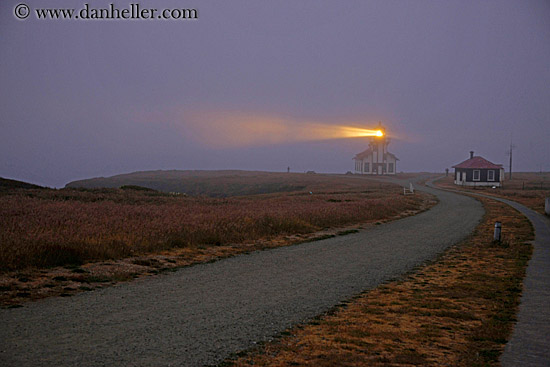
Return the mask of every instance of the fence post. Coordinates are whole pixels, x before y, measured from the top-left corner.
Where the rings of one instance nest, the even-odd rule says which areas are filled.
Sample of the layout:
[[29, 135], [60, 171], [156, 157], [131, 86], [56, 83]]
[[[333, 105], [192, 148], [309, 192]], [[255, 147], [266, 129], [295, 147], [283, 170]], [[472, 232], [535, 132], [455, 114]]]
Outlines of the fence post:
[[495, 221], [494, 237], [494, 241], [496, 241], [500, 242], [501, 240], [501, 222], [497, 221], [496, 223]]

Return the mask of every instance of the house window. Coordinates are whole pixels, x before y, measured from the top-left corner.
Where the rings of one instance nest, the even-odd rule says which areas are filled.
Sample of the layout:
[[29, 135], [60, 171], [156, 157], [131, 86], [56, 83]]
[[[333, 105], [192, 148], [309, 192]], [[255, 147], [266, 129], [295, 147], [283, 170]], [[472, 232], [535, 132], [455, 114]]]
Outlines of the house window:
[[480, 181], [480, 170], [473, 170], [473, 181]]
[[488, 170], [488, 181], [495, 181], [495, 171], [493, 170]]
[[389, 173], [393, 173], [394, 171], [394, 163], [388, 163], [388, 171]]
[[367, 162], [365, 163], [364, 164], [364, 171], [366, 172], [370, 172], [370, 164], [371, 163]]

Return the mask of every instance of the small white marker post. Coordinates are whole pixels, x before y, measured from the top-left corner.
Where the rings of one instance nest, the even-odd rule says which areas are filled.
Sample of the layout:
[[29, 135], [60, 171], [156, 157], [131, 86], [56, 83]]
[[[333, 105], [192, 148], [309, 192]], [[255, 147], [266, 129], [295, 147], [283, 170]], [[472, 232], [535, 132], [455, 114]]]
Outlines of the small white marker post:
[[409, 183], [409, 188], [408, 190], [405, 186], [403, 189], [404, 191], [404, 195], [410, 194], [414, 194], [414, 188], [412, 184], [413, 183]]
[[501, 222], [497, 221], [495, 224], [494, 235], [494, 241], [500, 242], [501, 240]]

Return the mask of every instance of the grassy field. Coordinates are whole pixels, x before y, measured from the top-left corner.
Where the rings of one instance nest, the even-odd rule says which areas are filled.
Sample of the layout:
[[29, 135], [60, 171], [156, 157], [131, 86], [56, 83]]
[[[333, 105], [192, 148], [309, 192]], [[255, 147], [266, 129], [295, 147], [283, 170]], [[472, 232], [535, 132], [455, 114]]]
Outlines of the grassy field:
[[550, 172], [534, 173], [536, 172], [518, 172], [513, 174], [513, 180], [506, 179], [503, 183], [503, 187], [494, 189], [487, 187], [479, 187], [473, 188], [454, 185], [452, 174], [436, 183], [444, 188], [458, 189], [468, 191], [473, 191], [489, 195], [500, 197], [518, 202], [544, 215], [544, 206], [545, 198], [550, 197]]
[[[510, 335], [519, 303], [523, 279], [532, 248], [526, 241], [533, 239], [533, 230], [527, 219], [516, 211], [504, 204], [487, 199], [481, 199], [486, 209], [486, 215], [471, 237], [448, 251], [439, 259], [418, 269], [402, 279], [388, 283], [342, 304], [315, 320], [283, 332], [278, 339], [227, 361], [223, 365], [238, 366], [438, 366], [498, 366], [498, 359]], [[497, 243], [492, 242], [492, 233], [495, 220], [502, 220], [505, 241]]]
[[[230, 170], [212, 171], [204, 171], [161, 170], [157, 171], [142, 171], [108, 177], [102, 177], [70, 182], [65, 187], [72, 188], [118, 188], [124, 185], [133, 185], [150, 188], [158, 191], [184, 194], [192, 196], [226, 197], [298, 191], [306, 189], [315, 190], [326, 188], [326, 178], [316, 179], [310, 175], [292, 173], [286, 174], [267, 172]], [[338, 186], [342, 185], [342, 181], [338, 181]]]
[[[257, 179], [267, 184], [271, 180], [275, 189], [283, 185], [302, 188], [296, 191], [221, 198], [205, 196], [174, 195], [128, 185], [118, 189], [19, 189], [26, 184], [10, 181], [0, 189], [0, 304], [4, 307], [16, 307], [27, 301], [53, 296], [66, 296], [168, 271], [195, 264], [208, 262], [248, 252], [284, 246], [357, 232], [360, 228], [415, 214], [437, 203], [431, 196], [420, 194], [403, 197], [402, 189], [396, 186], [368, 180], [363, 177], [269, 173]], [[224, 175], [216, 175], [216, 187], [224, 187]], [[246, 174], [238, 180], [248, 180], [262, 173]]]
[[[271, 181], [279, 188], [282, 182], [288, 187], [301, 187], [298, 191], [223, 198], [181, 196], [140, 189], [21, 189], [1, 190], [0, 198], [0, 272], [35, 267], [47, 267], [126, 257], [157, 252], [173, 248], [205, 247], [244, 243], [286, 235], [310, 233], [327, 228], [388, 219], [419, 208], [423, 200], [421, 196], [403, 196], [399, 187], [350, 176], [335, 176], [292, 174], [256, 174], [240, 177], [252, 186], [256, 180], [265, 184]], [[217, 187], [226, 186], [222, 176], [215, 178]], [[232, 177], [228, 180], [233, 183], [236, 178]]]

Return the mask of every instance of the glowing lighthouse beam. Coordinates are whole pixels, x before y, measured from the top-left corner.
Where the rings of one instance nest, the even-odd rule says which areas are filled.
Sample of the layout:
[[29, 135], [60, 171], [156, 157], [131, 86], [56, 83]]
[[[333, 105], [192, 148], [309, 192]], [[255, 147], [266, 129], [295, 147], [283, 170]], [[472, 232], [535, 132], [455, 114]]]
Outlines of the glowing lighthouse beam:
[[375, 136], [380, 137], [384, 135], [383, 131], [378, 129], [379, 130], [366, 129], [354, 127], [344, 126], [336, 126], [334, 127], [339, 130], [339, 132], [343, 135], [339, 137], [349, 138], [358, 137], [371, 137]]
[[350, 123], [344, 124], [331, 124], [327, 122], [301, 120], [284, 117], [246, 113], [224, 112], [199, 112], [186, 117], [186, 125], [187, 130], [192, 132], [195, 138], [210, 146], [221, 148], [226, 147], [240, 147], [292, 143], [309, 141], [367, 137], [382, 137], [386, 133], [381, 129], [367, 129], [354, 126]]

